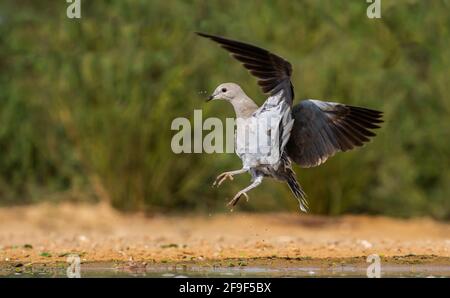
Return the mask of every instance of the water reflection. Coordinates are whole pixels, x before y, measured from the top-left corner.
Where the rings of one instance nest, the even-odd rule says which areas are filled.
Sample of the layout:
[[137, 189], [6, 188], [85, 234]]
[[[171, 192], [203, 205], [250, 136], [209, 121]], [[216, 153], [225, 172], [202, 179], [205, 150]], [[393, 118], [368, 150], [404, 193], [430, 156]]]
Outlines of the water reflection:
[[[147, 266], [144, 270], [140, 267], [138, 270], [126, 269], [122, 266], [116, 266], [109, 264], [85, 264], [81, 269], [81, 277], [147, 277], [170, 278], [205, 277], [366, 277], [366, 268], [363, 266], [342, 265], [329, 267], [283, 267], [244, 266], [240, 267], [200, 266]], [[382, 267], [382, 277], [425, 277], [429, 278], [442, 277], [450, 277], [450, 265], [388, 265]], [[60, 267], [58, 268], [34, 268], [28, 271], [15, 272], [10, 272], [6, 271], [0, 272], [0, 276], [7, 277], [66, 277], [66, 270]]]

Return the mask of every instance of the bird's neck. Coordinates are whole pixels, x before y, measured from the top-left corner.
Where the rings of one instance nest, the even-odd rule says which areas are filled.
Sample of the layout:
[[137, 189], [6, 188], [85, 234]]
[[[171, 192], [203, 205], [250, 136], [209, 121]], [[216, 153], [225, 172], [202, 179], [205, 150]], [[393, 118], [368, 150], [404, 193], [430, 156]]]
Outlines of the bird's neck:
[[250, 117], [258, 108], [258, 107], [254, 101], [250, 98], [244, 94], [230, 101], [233, 106], [237, 118], [241, 118], [245, 119]]

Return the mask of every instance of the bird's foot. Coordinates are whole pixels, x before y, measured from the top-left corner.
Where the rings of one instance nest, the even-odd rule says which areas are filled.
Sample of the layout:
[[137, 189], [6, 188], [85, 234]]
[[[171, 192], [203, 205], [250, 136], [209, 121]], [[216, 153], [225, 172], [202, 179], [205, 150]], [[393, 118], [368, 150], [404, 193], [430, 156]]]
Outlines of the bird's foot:
[[227, 179], [233, 180], [233, 175], [229, 172], [225, 172], [221, 174], [217, 176], [217, 177], [213, 184], [213, 188], [214, 186], [218, 187]]
[[238, 192], [234, 197], [227, 205], [227, 206], [232, 207], [234, 207], [238, 202], [241, 196], [242, 196], [243, 194], [246, 199], [248, 203], [249, 199], [249, 195], [248, 197], [247, 193], [243, 192]]

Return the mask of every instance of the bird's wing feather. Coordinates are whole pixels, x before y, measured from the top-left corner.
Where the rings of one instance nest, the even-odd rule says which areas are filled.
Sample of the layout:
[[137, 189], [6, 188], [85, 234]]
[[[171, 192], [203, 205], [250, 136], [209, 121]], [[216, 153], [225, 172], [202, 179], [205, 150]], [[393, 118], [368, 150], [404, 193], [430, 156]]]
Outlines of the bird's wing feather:
[[347, 151], [360, 146], [369, 141], [369, 138], [375, 136], [371, 129], [379, 128], [378, 124], [383, 122], [381, 119], [383, 113], [378, 111], [331, 102], [326, 102], [315, 100], [305, 100], [293, 107], [292, 115], [295, 120], [286, 149], [290, 158], [302, 167], [308, 168], [317, 166], [323, 163], [337, 152], [342, 151]]
[[291, 106], [294, 95], [293, 88], [290, 79], [292, 72], [292, 67], [290, 63], [281, 57], [274, 54], [266, 50], [253, 45], [233, 40], [218, 36], [197, 32], [198, 35], [212, 40], [220, 44], [222, 48], [223, 48], [230, 52], [233, 57], [242, 63], [245, 68], [250, 71], [251, 74], [258, 78], [258, 85], [262, 88], [263, 92], [273, 96], [283, 90], [284, 98]]

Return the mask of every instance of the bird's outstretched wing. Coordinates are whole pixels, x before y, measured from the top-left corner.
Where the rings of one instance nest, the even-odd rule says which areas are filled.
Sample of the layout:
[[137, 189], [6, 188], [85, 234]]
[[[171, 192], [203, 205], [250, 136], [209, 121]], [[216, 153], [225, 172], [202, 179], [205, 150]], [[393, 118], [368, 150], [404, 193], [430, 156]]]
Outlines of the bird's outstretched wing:
[[377, 124], [382, 123], [382, 112], [369, 109], [345, 105], [337, 103], [314, 100], [305, 100], [293, 107], [292, 115], [295, 120], [286, 149], [289, 157], [302, 167], [308, 168], [317, 166], [323, 163], [337, 152], [342, 151], [347, 151], [360, 146], [369, 141], [369, 138], [376, 135], [370, 129], [380, 128]]
[[230, 52], [233, 57], [242, 62], [244, 67], [249, 70], [251, 74], [258, 78], [258, 85], [262, 88], [263, 92], [273, 96], [280, 92], [279, 91], [284, 90], [284, 98], [291, 106], [294, 95], [293, 88], [290, 79], [292, 72], [292, 67], [290, 63], [284, 59], [266, 50], [253, 45], [233, 40], [218, 36], [197, 32], [198, 35], [212, 40], [220, 44], [222, 48], [223, 48]]

